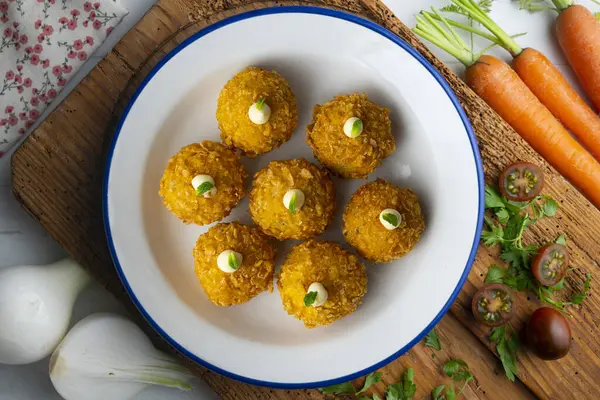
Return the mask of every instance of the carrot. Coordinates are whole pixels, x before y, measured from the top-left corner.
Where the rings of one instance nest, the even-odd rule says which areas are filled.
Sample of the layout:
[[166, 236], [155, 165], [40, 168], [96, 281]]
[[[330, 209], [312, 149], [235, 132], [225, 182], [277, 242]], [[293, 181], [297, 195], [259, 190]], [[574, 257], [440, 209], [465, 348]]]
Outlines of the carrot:
[[[560, 71], [540, 52], [531, 48], [523, 49], [486, 14], [477, 5], [473, 0], [453, 0], [456, 6], [485, 27], [492, 33], [494, 43], [499, 45], [509, 51], [514, 58], [512, 65], [516, 72], [530, 89], [538, 98], [584, 145], [596, 158], [600, 161], [600, 117], [593, 111], [564, 77]], [[467, 30], [471, 30], [471, 26], [467, 26]]]
[[[445, 18], [432, 8], [433, 15], [423, 12], [417, 18], [416, 33], [451, 54], [466, 66], [466, 83], [508, 123], [539, 153], [566, 178], [572, 182], [596, 207], [600, 208], [600, 165], [569, 133], [563, 126], [539, 100], [509, 65], [494, 57], [470, 52], [466, 44], [454, 30]], [[446, 29], [436, 22], [436, 18], [442, 22]]]
[[572, 5], [572, 1], [558, 0], [553, 0], [560, 12], [556, 22], [556, 33], [559, 44], [568, 62], [575, 72], [580, 82], [596, 109], [600, 112], [600, 24], [588, 9], [579, 5]]
[[513, 61], [512, 65], [517, 73], [531, 90], [548, 108], [582, 143], [596, 158], [600, 161], [600, 118], [587, 104], [552, 63], [539, 51], [532, 49], [524, 49]]
[[565, 129], [546, 107], [540, 102], [508, 64], [494, 57], [484, 55], [472, 66], [466, 70], [466, 83], [485, 101], [539, 153], [566, 178], [582, 191], [596, 207], [600, 208], [600, 165]]

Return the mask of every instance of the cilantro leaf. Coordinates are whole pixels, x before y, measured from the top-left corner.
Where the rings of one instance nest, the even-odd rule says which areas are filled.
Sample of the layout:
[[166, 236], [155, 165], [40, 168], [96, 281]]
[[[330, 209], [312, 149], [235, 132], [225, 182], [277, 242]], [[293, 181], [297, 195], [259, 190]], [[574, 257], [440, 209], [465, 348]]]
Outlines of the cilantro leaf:
[[493, 264], [493, 265], [489, 267], [485, 278], [484, 283], [488, 284], [489, 283], [502, 283], [504, 278], [507, 276], [507, 271], [499, 266], [495, 264]]
[[556, 201], [551, 198], [548, 197], [543, 205], [543, 212], [545, 216], [551, 217], [555, 216], [558, 208], [558, 205]]
[[566, 246], [566, 236], [563, 234], [561, 234], [555, 241], [556, 244], [560, 244]]
[[578, 305], [582, 304], [585, 299], [588, 295], [589, 292], [591, 288], [591, 282], [592, 274], [588, 273], [586, 277], [586, 281], [584, 283], [584, 287], [583, 292], [580, 293], [573, 296], [571, 302], [576, 305]]
[[310, 307], [315, 301], [317, 296], [317, 292], [316, 291], [312, 291], [308, 293], [307, 293], [304, 298], [304, 303], [306, 307]]
[[339, 384], [330, 386], [324, 388], [320, 388], [318, 389], [321, 393], [326, 395], [329, 394], [335, 394], [335, 395], [352, 393], [353, 394], [355, 393], [355, 389], [352, 384], [351, 382], [347, 382]]
[[440, 385], [433, 389], [431, 393], [432, 400], [440, 400], [445, 397], [442, 394], [443, 390], [445, 389], [445, 385]]
[[196, 190], [196, 195], [198, 196], [203, 195], [207, 192], [214, 188], [214, 184], [208, 181], [206, 181], [201, 184], [200, 184]]
[[398, 218], [395, 214], [389, 213], [384, 213], [381, 218], [393, 226], [398, 226]]
[[435, 349], [435, 350], [439, 351], [441, 350], [441, 346], [438, 334], [437, 333], [434, 328], [426, 335], [425, 340], [425, 346]]
[[366, 378], [364, 385], [361, 390], [360, 390], [355, 394], [359, 394], [364, 392], [370, 388], [373, 385], [377, 383], [381, 380], [382, 374], [379, 372], [371, 372]]

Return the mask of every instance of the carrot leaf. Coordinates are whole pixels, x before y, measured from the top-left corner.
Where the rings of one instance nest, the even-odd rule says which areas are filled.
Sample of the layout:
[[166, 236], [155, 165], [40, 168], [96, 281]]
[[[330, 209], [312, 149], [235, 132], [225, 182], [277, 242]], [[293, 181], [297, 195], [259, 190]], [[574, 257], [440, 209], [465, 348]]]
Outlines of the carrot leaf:
[[547, 5], [546, 0], [519, 0], [519, 6], [521, 10], [525, 10], [531, 13], [535, 13], [543, 11], [552, 10], [559, 12], [558, 8]]

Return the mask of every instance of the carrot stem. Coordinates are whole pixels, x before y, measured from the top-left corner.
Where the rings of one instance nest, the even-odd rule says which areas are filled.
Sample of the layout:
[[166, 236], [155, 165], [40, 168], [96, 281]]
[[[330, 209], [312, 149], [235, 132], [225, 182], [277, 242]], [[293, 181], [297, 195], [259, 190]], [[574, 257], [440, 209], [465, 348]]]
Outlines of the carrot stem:
[[460, 61], [466, 66], [470, 66], [474, 63], [473, 52], [469, 50], [467, 45], [464, 41], [454, 30], [445, 18], [432, 8], [434, 12], [450, 33], [447, 32], [432, 16], [423, 12], [416, 16], [417, 24], [413, 31], [418, 35], [422, 37], [448, 53]]
[[452, 0], [453, 3], [464, 11], [468, 13], [470, 17], [488, 29], [500, 41], [502, 46], [514, 56], [516, 56], [522, 52], [522, 48], [503, 30], [480, 8], [474, 0]]
[[[462, 30], [473, 33], [497, 44], [500, 44], [496, 37], [474, 27], [449, 19], [447, 19], [448, 24], [449, 24]], [[440, 20], [439, 16], [426, 12], [422, 12], [429, 15], [436, 20]]]
[[[559, 12], [559, 13], [563, 11], [574, 4], [574, 1], [572, 0], [552, 0], [553, 4], [555, 5]], [[592, 1], [596, 2], [593, 0], [592, 0]]]

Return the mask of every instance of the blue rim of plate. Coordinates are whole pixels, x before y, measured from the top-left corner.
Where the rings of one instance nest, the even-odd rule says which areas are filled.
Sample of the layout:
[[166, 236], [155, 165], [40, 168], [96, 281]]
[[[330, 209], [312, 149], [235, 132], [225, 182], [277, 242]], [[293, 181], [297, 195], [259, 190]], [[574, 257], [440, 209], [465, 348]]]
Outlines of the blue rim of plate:
[[[471, 125], [455, 94], [441, 75], [422, 55], [392, 32], [366, 19], [340, 11], [310, 6], [280, 6], [266, 8], [245, 12], [222, 20], [201, 30], [181, 43], [159, 62], [142, 82], [129, 102], [121, 118], [111, 142], [107, 157], [103, 188], [103, 218], [109, 250], [120, 279], [132, 301], [152, 328], [162, 336], [168, 343], [194, 362], [224, 376], [250, 384], [274, 388], [289, 389], [308, 389], [324, 387], [350, 381], [379, 369], [404, 354], [427, 335], [448, 311], [458, 295], [468, 276], [475, 258], [483, 226], [484, 202], [484, 179], [482, 162], [475, 135]], [[226, 371], [203, 360], [186, 349], [167, 334], [151, 317], [136, 297], [126, 278], [115, 251], [110, 228], [108, 209], [108, 185], [113, 154], [123, 125], [131, 109], [145, 87], [159, 70], [172, 58], [189, 45], [204, 36], [222, 27], [247, 19], [260, 16], [286, 13], [294, 13], [315, 14], [344, 20], [362, 26], [375, 32], [392, 41], [413, 57], [430, 72], [444, 90], [455, 107], [463, 123], [468, 135], [476, 165], [479, 190], [479, 202], [477, 226], [470, 254], [463, 273], [456, 287], [446, 303], [437, 315], [423, 331], [407, 344], [393, 354], [373, 365], [355, 373], [329, 380], [303, 383], [285, 383], [264, 381], [246, 377]]]

